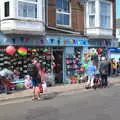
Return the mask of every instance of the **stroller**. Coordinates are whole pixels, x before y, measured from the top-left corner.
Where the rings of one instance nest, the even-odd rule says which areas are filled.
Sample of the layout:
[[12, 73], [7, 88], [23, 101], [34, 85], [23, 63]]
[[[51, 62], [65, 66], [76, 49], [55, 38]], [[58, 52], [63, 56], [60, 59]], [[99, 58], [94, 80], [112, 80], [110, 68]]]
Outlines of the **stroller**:
[[102, 83], [100, 78], [100, 74], [98, 73], [96, 74], [95, 75], [94, 80], [94, 84], [93, 88], [96, 89], [97, 88], [101, 88], [102, 87]]
[[[94, 78], [94, 82], [93, 80], [94, 84], [92, 88], [96, 89], [97, 88], [101, 88], [102, 86], [102, 84], [100, 78], [100, 74], [99, 73], [95, 74]], [[88, 85], [85, 86], [86, 89], [90, 89], [91, 87]]]

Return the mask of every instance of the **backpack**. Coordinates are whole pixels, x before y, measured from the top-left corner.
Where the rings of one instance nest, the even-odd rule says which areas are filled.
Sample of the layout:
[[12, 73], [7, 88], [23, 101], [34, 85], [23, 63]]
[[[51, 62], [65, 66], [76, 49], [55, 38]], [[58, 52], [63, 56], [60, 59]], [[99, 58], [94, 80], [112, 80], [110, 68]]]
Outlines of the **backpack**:
[[30, 76], [33, 77], [37, 77], [38, 75], [38, 71], [37, 67], [33, 64], [29, 64], [28, 67], [27, 71]]

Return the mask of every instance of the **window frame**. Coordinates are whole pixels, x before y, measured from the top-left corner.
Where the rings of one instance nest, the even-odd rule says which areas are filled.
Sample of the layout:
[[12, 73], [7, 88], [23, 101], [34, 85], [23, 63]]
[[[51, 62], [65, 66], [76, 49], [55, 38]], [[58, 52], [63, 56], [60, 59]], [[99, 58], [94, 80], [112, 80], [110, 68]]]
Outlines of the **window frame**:
[[[38, 0], [33, 1], [27, 0], [22, 1], [24, 0], [18, 0], [17, 2], [18, 6], [17, 4], [18, 8], [17, 6], [18, 11], [17, 9], [17, 15], [19, 18], [28, 19], [37, 19], [38, 18], [37, 14], [38, 10], [36, 9], [38, 6], [38, 2], [37, 4]], [[29, 17], [28, 14], [29, 14], [28, 11], [28, 6], [27, 9], [27, 16], [26, 17], [24, 16], [20, 16], [19, 13], [19, 2], [23, 3], [24, 4], [25, 2], [26, 6], [28, 4], [34, 4], [35, 6], [35, 14], [34, 12], [35, 16], [36, 17]]]
[[[69, 0], [69, 8], [68, 13], [66, 10], [65, 12], [63, 8], [60, 8], [62, 9], [57, 8], [57, 0], [56, 1], [56, 24], [57, 26], [70, 28], [71, 26], [71, 2]], [[68, 15], [69, 15], [69, 25], [62, 24], [58, 24], [57, 21], [57, 14]], [[64, 21], [64, 17], [63, 20], [61, 21]]]
[[[104, 28], [110, 28], [111, 26], [111, 3], [107, 1], [100, 1], [100, 26]], [[109, 5], [109, 13], [108, 11], [106, 12], [102, 12], [102, 11], [101, 7], [102, 9], [101, 4], [105, 4]], [[103, 21], [102, 22], [102, 17], [104, 17], [104, 24], [102, 23]], [[107, 19], [109, 19], [109, 23], [108, 20]], [[104, 8], [106, 8], [105, 6]], [[108, 12], [108, 13], [107, 14], [107, 12]]]
[[[5, 1], [4, 4], [4, 18], [10, 17], [10, 1]], [[6, 12], [6, 10], [6, 3], [8, 3], [8, 7]], [[7, 14], [9, 15], [6, 15]]]
[[[89, 25], [90, 29], [91, 28], [95, 27], [95, 23], [96, 15], [96, 4], [95, 0], [90, 0], [92, 1], [88, 1], [88, 13]], [[90, 3], [93, 2], [94, 2], [94, 12], [89, 11], [90, 7]], [[94, 17], [94, 25], [90, 25], [90, 17]]]

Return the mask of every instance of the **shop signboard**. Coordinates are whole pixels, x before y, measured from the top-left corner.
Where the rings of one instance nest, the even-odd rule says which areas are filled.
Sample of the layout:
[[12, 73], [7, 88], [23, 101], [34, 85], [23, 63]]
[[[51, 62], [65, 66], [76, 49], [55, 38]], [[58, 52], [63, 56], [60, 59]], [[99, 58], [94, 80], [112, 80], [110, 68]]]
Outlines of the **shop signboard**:
[[46, 36], [47, 43], [46, 41], [45, 44], [45, 45], [52, 46], [87, 46], [88, 44], [88, 39], [85, 37], [70, 36], [48, 36], [50, 35]]
[[64, 36], [60, 35], [62, 36], [53, 35], [49, 36], [51, 35], [48, 35], [44, 36], [34, 36], [36, 37], [32, 36], [10, 36], [8, 37], [4, 36], [0, 37], [0, 45], [15, 45], [30, 46], [87, 46], [88, 44], [88, 39], [86, 37], [74, 36]]

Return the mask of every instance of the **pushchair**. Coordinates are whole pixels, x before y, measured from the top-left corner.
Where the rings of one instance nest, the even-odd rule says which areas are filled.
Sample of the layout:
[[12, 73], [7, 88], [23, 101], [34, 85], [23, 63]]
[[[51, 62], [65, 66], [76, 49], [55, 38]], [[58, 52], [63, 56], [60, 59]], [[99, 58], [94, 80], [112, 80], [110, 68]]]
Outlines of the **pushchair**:
[[102, 83], [100, 78], [100, 74], [98, 72], [96, 75], [95, 73], [94, 80], [94, 84], [93, 88], [96, 89], [97, 88], [101, 88], [102, 87]]
[[[95, 89], [97, 88], [101, 88], [102, 84], [100, 78], [100, 74], [98, 73], [94, 75], [94, 82], [93, 80], [94, 85], [91, 87]], [[90, 89], [91, 88], [90, 85], [86, 85], [85, 87], [86, 89]]]

